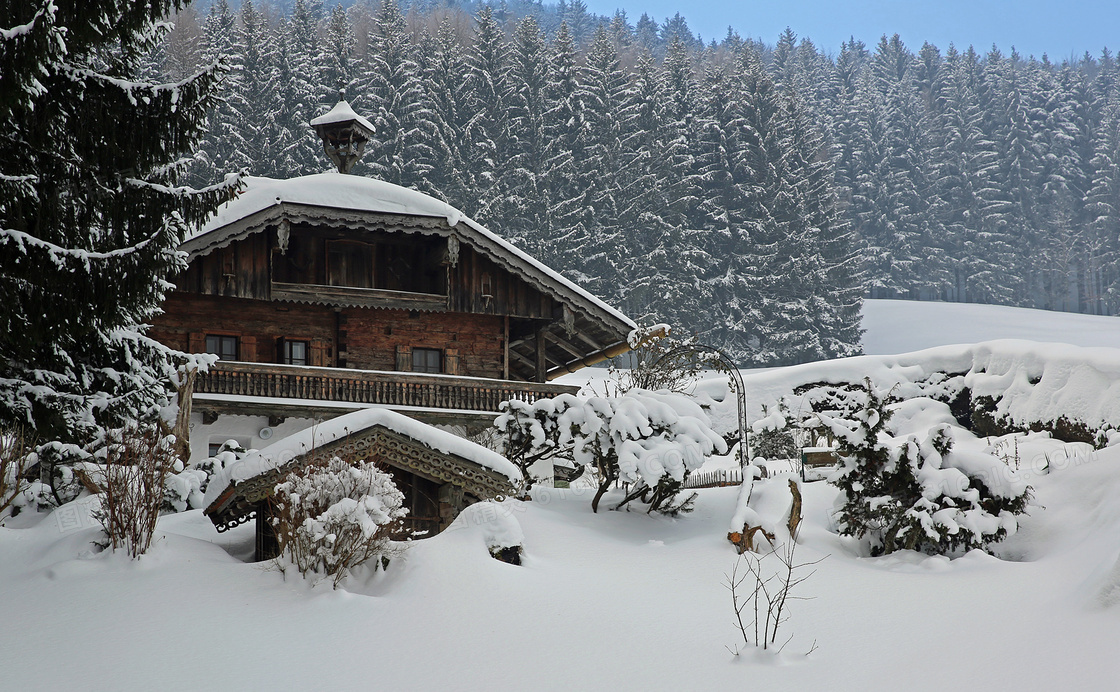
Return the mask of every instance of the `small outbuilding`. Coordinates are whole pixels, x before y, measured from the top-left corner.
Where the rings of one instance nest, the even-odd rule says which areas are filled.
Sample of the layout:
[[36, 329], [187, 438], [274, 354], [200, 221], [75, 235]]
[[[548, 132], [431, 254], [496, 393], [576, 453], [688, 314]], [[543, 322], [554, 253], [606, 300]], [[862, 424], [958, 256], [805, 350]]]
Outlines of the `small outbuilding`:
[[324, 457], [338, 456], [344, 459], [379, 462], [391, 473], [398, 488], [404, 493], [408, 514], [400, 537], [433, 535], [445, 529], [466, 506], [483, 500], [497, 499], [514, 492], [522, 477], [516, 466], [497, 453], [448, 432], [385, 409], [368, 409], [341, 416], [290, 436], [251, 454], [215, 474], [207, 488], [204, 512], [221, 532], [251, 520], [256, 519], [256, 560], [264, 560], [277, 556], [278, 546], [269, 519], [269, 499], [287, 473]]

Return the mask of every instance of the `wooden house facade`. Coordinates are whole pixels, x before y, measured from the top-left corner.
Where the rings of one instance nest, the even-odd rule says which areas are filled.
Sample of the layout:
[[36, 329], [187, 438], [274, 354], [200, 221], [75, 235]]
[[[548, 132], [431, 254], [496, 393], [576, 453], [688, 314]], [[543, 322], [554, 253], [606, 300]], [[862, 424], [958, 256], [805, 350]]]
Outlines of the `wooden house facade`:
[[284, 180], [248, 177], [245, 189], [181, 246], [189, 261], [149, 334], [179, 351], [217, 353], [219, 362], [196, 380], [193, 399], [192, 455], [210, 451], [229, 438], [251, 448], [277, 433], [289, 433], [310, 423], [366, 407], [388, 407], [429, 422], [460, 425], [489, 423], [501, 401], [513, 398], [532, 400], [574, 390], [551, 379], [629, 349], [628, 336], [635, 326], [628, 318], [443, 202], [423, 194], [369, 178], [333, 172]]

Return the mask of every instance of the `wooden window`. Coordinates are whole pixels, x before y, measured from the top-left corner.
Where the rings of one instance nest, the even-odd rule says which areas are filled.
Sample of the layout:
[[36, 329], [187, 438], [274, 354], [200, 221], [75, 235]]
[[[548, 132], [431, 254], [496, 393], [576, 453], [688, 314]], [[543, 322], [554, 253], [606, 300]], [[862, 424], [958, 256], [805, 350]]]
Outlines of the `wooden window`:
[[412, 348], [412, 371], [424, 373], [439, 373], [442, 371], [441, 366], [441, 358], [442, 352], [438, 349], [422, 348]]
[[300, 365], [309, 365], [309, 342], [303, 341], [284, 339], [282, 343], [282, 351], [281, 356], [283, 364]]
[[374, 288], [373, 263], [373, 247], [364, 243], [341, 241], [327, 241], [327, 285], [334, 286], [365, 288]]
[[208, 457], [215, 457], [220, 451], [223, 443], [208, 443]]
[[218, 355], [221, 360], [237, 360], [238, 354], [238, 337], [226, 335], [218, 335], [208, 334], [205, 338], [205, 352]]

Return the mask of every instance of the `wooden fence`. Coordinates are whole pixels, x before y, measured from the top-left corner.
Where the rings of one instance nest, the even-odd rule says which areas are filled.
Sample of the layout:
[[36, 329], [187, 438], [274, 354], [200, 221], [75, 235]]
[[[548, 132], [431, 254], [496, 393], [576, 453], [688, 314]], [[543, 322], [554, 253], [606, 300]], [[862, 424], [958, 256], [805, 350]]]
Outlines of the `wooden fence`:
[[691, 474], [682, 486], [687, 489], [722, 487], [741, 485], [743, 478], [743, 471], [738, 468], [729, 468]]

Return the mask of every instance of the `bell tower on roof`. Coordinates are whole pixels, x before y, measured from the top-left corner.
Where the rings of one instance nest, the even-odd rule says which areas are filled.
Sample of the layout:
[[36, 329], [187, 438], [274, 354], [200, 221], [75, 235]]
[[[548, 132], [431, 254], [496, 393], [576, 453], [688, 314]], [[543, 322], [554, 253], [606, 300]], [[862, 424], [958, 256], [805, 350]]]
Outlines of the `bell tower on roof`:
[[349, 174], [364, 152], [365, 145], [374, 136], [374, 127], [368, 120], [356, 113], [345, 99], [345, 93], [340, 91], [338, 103], [326, 113], [313, 119], [310, 123], [323, 142], [324, 150], [341, 174]]

